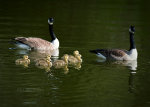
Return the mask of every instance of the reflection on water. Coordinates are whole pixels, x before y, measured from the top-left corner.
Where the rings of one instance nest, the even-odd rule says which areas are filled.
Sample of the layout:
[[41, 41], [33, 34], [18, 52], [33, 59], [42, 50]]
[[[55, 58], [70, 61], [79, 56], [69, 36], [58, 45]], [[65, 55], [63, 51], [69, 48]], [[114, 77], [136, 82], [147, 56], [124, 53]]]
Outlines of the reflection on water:
[[[128, 78], [129, 85], [129, 89], [127, 90], [131, 93], [134, 93], [135, 89], [134, 82], [134, 77], [136, 73], [135, 71], [137, 70], [137, 60], [129, 60], [127, 61], [109, 61], [109, 64], [114, 64], [122, 66], [126, 66], [127, 67], [131, 70], [129, 74], [129, 80]], [[102, 63], [103, 63], [107, 60], [100, 59], [97, 59], [97, 62]]]
[[130, 93], [134, 93], [135, 89], [134, 80], [135, 72], [130, 72], [129, 79], [129, 91]]
[[[115, 64], [123, 66], [127, 66], [129, 69], [134, 71], [137, 70], [137, 60], [130, 60], [126, 61], [109, 61], [109, 63]], [[108, 60], [98, 59], [97, 58], [97, 62], [105, 63], [104, 62]]]
[[114, 64], [119, 64], [120, 65], [127, 66], [129, 69], [134, 71], [137, 70], [137, 60], [130, 60], [126, 61], [115, 61]]
[[48, 56], [46, 55], [51, 55], [51, 56], [56, 58], [59, 57], [59, 49], [51, 50], [36, 50], [32, 51], [28, 50], [20, 50], [22, 49], [16, 51], [17, 54], [29, 54], [30, 52], [30, 56], [28, 57], [34, 58], [32, 59], [37, 58], [39, 58], [37, 57], [42, 58]]

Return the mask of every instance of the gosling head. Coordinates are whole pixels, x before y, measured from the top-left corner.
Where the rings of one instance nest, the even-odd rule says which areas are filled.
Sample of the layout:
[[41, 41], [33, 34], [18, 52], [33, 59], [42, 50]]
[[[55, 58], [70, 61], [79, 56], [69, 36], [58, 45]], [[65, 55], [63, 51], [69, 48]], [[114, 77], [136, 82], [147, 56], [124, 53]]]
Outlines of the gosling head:
[[51, 62], [51, 59], [46, 59], [46, 62]]
[[77, 55], [79, 55], [79, 51], [77, 50], [72, 53], [76, 56]]
[[23, 58], [25, 60], [29, 59], [28, 58], [28, 55], [24, 55]]
[[77, 58], [79, 62], [82, 62], [81, 55], [79, 55], [75, 58]]
[[46, 59], [50, 61], [52, 60], [50, 59], [51, 57], [51, 55], [47, 55]]
[[47, 59], [46, 60], [46, 61], [48, 65], [48, 66], [52, 66], [51, 60]]
[[70, 55], [66, 54], [64, 56], [64, 60], [67, 64], [68, 62], [68, 60], [69, 56]]

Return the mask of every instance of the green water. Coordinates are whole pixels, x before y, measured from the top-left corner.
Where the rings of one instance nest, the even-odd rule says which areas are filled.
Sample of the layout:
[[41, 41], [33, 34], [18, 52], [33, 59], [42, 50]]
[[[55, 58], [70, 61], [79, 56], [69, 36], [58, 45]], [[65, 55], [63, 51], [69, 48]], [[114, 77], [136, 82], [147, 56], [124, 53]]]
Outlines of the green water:
[[[150, 107], [150, 74], [149, 70], [150, 60], [149, 54], [150, 50], [149, 46], [150, 44], [149, 29], [150, 19], [148, 3], [143, 0], [75, 0], [47, 0], [43, 1], [37, 0], [17, 0], [1, 0], [0, 5], [0, 107], [26, 107], [30, 106], [39, 107], [110, 107]], [[64, 54], [71, 54], [75, 50], [79, 50], [82, 55], [83, 61], [79, 70], [75, 67], [70, 67], [68, 72], [62, 69], [57, 69], [51, 68], [51, 72], [49, 73], [42, 69], [36, 67], [33, 59], [43, 55], [34, 51], [27, 51], [12, 49], [14, 45], [10, 43], [10, 39], [17, 36], [21, 36], [30, 37], [28, 36], [39, 37], [47, 40], [51, 39], [49, 35], [47, 20], [49, 17], [53, 17], [55, 21], [54, 24], [54, 30], [60, 42], [59, 54], [60, 58]], [[138, 58], [137, 62], [100, 62], [98, 58], [93, 54], [89, 53], [89, 49], [104, 48], [118, 48], [129, 49], [129, 36], [128, 29], [130, 25], [135, 25], [136, 30], [135, 37], [136, 46], [138, 50]], [[31, 59], [31, 63], [26, 67], [15, 64], [15, 60], [22, 57], [24, 54], [28, 54]]]

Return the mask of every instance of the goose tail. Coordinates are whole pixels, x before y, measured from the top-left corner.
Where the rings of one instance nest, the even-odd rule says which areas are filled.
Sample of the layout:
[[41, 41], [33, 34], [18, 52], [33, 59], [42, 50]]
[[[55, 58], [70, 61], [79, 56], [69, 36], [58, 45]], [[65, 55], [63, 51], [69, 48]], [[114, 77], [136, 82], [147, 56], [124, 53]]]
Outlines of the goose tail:
[[13, 38], [11, 38], [9, 42], [12, 44], [16, 44], [17, 43], [15, 39], [15, 37]]
[[90, 50], [89, 52], [96, 54], [100, 53], [96, 50]]

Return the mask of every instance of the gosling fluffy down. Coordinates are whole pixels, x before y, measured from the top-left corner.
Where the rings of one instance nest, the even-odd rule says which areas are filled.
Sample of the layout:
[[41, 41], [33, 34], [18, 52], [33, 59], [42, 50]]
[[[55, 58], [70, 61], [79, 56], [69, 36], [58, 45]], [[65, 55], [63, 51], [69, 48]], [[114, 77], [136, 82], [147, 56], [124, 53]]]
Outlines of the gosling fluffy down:
[[22, 64], [25, 63], [30, 64], [30, 58], [29, 60], [28, 55], [24, 55], [23, 58], [19, 59], [18, 58], [15, 62], [18, 64]]
[[51, 56], [49, 55], [45, 58], [44, 58], [36, 60], [36, 64], [35, 65], [40, 68], [42, 68], [51, 67], [52, 65], [51, 58], [50, 60]]
[[62, 60], [57, 60], [53, 62], [53, 66], [56, 68], [61, 68], [65, 66], [66, 65], [68, 65], [68, 56], [69, 58], [68, 54], [66, 54], [64, 55]]

